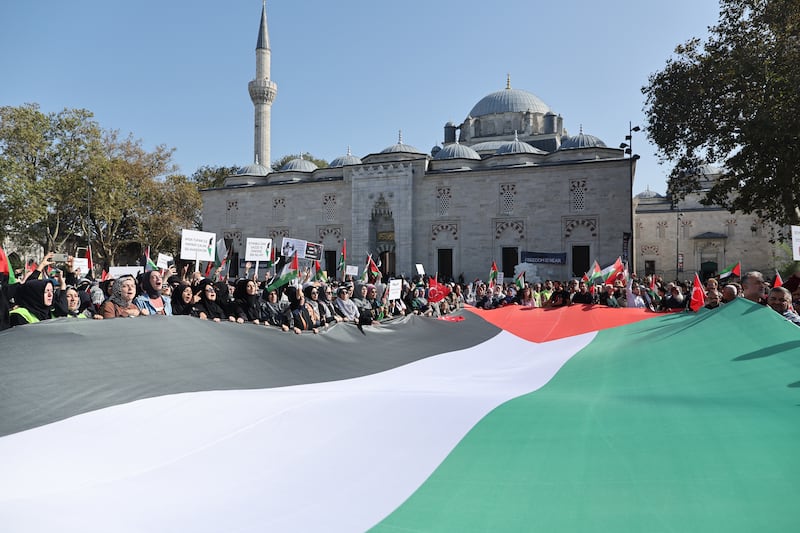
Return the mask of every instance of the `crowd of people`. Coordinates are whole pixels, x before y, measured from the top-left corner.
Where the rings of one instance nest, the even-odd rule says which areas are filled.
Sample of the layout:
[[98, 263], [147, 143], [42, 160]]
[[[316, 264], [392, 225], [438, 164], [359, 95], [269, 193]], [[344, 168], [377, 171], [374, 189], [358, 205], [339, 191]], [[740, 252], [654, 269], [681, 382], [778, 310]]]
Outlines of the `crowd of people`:
[[[687, 309], [691, 296], [691, 283], [667, 282], [657, 277], [622, 276], [613, 282], [594, 285], [579, 279], [507, 284], [487, 283], [477, 280], [469, 284], [455, 282], [441, 283], [426, 276], [403, 279], [399, 298], [389, 300], [389, 285], [377, 279], [370, 283], [347, 278], [342, 281], [314, 280], [311, 272], [306, 271], [291, 284], [276, 287], [270, 275], [260, 280], [246, 271], [244, 277], [232, 280], [221, 279], [219, 270], [211, 277], [184, 269], [152, 270], [98, 282], [81, 276], [73, 268], [72, 257], [63, 265], [53, 266], [51, 252], [15, 285], [4, 284], [0, 299], [0, 329], [61, 317], [96, 320], [161, 315], [185, 315], [214, 322], [229, 322], [279, 328], [284, 331], [317, 333], [333, 324], [374, 325], [410, 314], [435, 317], [449, 314], [468, 305], [487, 310], [513, 305], [549, 308], [576, 305], [643, 308], [657, 313]], [[723, 286], [716, 277], [708, 279], [703, 290], [706, 308], [713, 309], [738, 298], [744, 298], [770, 307], [796, 325], [800, 325], [800, 318], [795, 310], [800, 308], [800, 272], [794, 275], [781, 287], [770, 287], [760, 272], [747, 272], [739, 282], [729, 280]]]

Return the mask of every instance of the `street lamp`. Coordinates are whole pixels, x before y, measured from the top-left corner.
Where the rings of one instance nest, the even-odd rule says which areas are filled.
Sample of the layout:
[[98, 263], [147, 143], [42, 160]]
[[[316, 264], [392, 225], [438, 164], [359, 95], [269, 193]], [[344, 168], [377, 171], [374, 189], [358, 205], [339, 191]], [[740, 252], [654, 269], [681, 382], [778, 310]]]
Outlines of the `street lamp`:
[[631, 202], [630, 226], [629, 261], [629, 267], [631, 272], [636, 272], [636, 267], [635, 260], [636, 258], [635, 237], [633, 199], [634, 163], [639, 159], [639, 155], [634, 155], [632, 147], [632, 136], [633, 132], [638, 132], [642, 129], [638, 126], [633, 126], [629, 120], [629, 134], [625, 136], [625, 142], [621, 143], [619, 147], [624, 150], [624, 154], [629, 155], [629, 179]]
[[629, 134], [625, 136], [625, 142], [621, 143], [619, 147], [620, 149], [624, 149], [624, 153], [628, 155], [629, 157], [633, 157], [632, 138], [632, 133], [641, 131], [641, 128], [638, 126], [632, 126], [632, 122], [629, 121]]
[[680, 232], [680, 222], [682, 219], [683, 214], [678, 210], [676, 216], [676, 274], [675, 278], [676, 282], [679, 280], [680, 262], [679, 246]]

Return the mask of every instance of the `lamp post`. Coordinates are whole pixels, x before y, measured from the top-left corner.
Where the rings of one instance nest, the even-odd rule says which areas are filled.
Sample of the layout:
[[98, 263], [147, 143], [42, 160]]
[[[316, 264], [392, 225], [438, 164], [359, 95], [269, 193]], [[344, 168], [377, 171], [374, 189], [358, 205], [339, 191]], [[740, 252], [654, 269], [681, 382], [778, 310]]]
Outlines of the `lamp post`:
[[680, 264], [679, 243], [680, 235], [680, 222], [682, 218], [683, 214], [678, 210], [676, 216], [676, 273], [675, 278], [676, 282], [679, 280]]
[[631, 200], [630, 209], [630, 217], [629, 268], [632, 273], [636, 272], [636, 264], [635, 231], [634, 224], [633, 195], [634, 167], [635, 163], [639, 158], [639, 154], [633, 154], [632, 143], [632, 136], [633, 132], [638, 132], [642, 129], [638, 126], [633, 126], [631, 121], [629, 121], [629, 134], [625, 136], [625, 142], [621, 143], [619, 147], [624, 150], [624, 154], [628, 154], [629, 168], [629, 174], [630, 196]]
[[[87, 185], [87, 223], [86, 228], [87, 248], [86, 257], [89, 258], [89, 253], [91, 249], [91, 215], [90, 200], [91, 188], [92, 184], [89, 176], [85, 176], [86, 181]], [[93, 277], [93, 272], [88, 272], [87, 275], [91, 275]]]

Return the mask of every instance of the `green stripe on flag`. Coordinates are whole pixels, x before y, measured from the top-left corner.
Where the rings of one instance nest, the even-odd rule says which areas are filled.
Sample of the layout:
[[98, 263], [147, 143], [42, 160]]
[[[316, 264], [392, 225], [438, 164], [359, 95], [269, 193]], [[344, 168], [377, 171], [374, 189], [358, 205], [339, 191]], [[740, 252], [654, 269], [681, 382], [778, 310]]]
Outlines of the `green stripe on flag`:
[[600, 332], [594, 341], [569, 361], [544, 388], [501, 405], [476, 425], [423, 485], [402, 506], [375, 527], [373, 531], [671, 531], [789, 531], [797, 528], [800, 467], [798, 409], [800, 398], [800, 331], [771, 310], [741, 300], [715, 311], [701, 310], [698, 315], [674, 314]]

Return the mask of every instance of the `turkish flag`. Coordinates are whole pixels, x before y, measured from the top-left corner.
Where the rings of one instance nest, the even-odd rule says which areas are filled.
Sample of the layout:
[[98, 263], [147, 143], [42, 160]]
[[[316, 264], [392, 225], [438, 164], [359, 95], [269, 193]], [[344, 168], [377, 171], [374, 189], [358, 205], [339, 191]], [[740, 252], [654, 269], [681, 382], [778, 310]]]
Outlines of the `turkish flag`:
[[445, 285], [439, 284], [436, 277], [430, 279], [428, 295], [428, 301], [431, 303], [436, 303], [444, 299], [451, 291], [449, 287]]
[[696, 272], [691, 293], [690, 307], [692, 311], [696, 312], [705, 305], [705, 293], [703, 289], [702, 283], [700, 281], [699, 277]]

